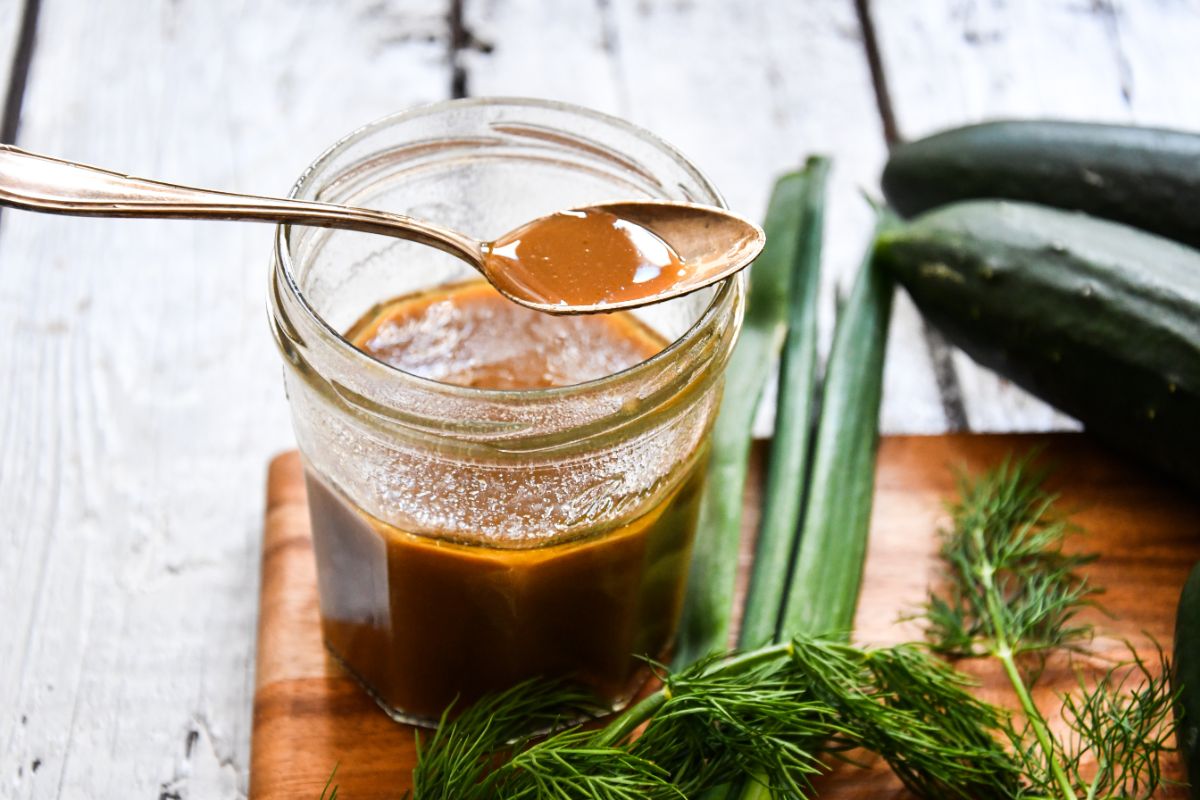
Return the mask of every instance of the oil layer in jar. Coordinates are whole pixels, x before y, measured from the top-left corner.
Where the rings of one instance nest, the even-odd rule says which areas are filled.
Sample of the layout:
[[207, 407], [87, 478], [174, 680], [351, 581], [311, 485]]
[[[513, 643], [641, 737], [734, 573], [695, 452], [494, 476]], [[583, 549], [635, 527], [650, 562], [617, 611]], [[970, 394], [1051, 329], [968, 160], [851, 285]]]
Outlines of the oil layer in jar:
[[[680, 610], [707, 459], [697, 451], [667, 484], [672, 487], [638, 517], [616, 528], [598, 529], [565, 543], [528, 547], [479, 546], [400, 529], [370, 516], [313, 473], [309, 474], [309, 497], [319, 569], [323, 632], [328, 648], [389, 710], [407, 719], [434, 720], [457, 697], [459, 708], [482, 695], [533, 677], [570, 677], [589, 686], [614, 707], [628, 701], [644, 674], [638, 655], [661, 656], [671, 643]], [[379, 304], [349, 331], [349, 339], [362, 350], [406, 371], [448, 383], [498, 389], [533, 389], [572, 384], [610, 374], [652, 356], [666, 343], [629, 314], [557, 318], [511, 304], [483, 282], [470, 282]]]

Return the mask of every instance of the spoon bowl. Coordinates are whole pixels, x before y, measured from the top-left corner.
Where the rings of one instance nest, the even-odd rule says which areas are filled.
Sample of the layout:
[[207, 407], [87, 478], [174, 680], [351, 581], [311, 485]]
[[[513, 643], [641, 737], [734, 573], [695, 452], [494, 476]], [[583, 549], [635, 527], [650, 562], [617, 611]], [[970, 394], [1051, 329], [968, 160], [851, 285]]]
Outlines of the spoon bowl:
[[397, 214], [334, 204], [214, 191], [145, 179], [0, 145], [0, 205], [41, 212], [88, 216], [244, 220], [337, 228], [393, 236], [438, 248], [469, 263], [510, 300], [553, 315], [606, 312], [660, 302], [692, 292], [727, 278], [750, 264], [766, 242], [761, 227], [724, 209], [692, 203], [661, 201], [622, 201], [559, 212], [526, 224], [492, 242], [482, 242], [443, 226]]
[[[764, 247], [765, 235], [759, 226], [733, 213], [711, 206], [673, 201], [620, 201], [575, 209], [535, 220], [485, 247], [481, 270], [494, 286], [515, 302], [550, 314], [606, 312], [656, 303], [696, 291], [733, 275], [750, 264]], [[497, 257], [498, 245], [527, 231], [536, 232], [565, 215], [588, 222], [573, 225], [574, 236], [565, 236], [527, 258]], [[519, 280], [533, 272], [550, 272], [549, 280], [542, 283]], [[555, 257], [564, 264], [555, 271]]]

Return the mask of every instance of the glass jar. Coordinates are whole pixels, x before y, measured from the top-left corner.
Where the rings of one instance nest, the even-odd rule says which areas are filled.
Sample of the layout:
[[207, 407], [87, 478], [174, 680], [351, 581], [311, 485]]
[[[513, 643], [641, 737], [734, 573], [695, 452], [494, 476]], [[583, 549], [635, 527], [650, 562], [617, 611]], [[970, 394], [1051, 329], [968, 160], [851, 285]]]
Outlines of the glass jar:
[[[420, 724], [434, 722], [445, 708], [537, 676], [580, 679], [616, 709], [628, 701], [645, 675], [637, 656], [662, 657], [671, 645], [680, 610], [706, 464], [707, 436], [717, 410], [725, 365], [740, 325], [745, 287], [741, 278], [635, 314], [670, 345], [640, 364], [589, 382], [542, 390], [504, 391], [445, 384], [396, 369], [354, 347], [343, 335], [365, 311], [384, 301], [475, 276], [470, 266], [432, 248], [373, 235], [282, 225], [277, 231], [270, 296], [273, 333], [286, 362], [285, 380], [296, 436], [307, 469], [324, 639], [331, 653], [393, 718]], [[447, 102], [387, 117], [352, 133], [321, 155], [299, 179], [290, 196], [377, 208], [428, 219], [486, 241], [551, 211], [617, 199], [650, 198], [722, 204], [718, 193], [685, 158], [661, 140], [622, 121], [577, 107], [543, 101], [482, 99]]]

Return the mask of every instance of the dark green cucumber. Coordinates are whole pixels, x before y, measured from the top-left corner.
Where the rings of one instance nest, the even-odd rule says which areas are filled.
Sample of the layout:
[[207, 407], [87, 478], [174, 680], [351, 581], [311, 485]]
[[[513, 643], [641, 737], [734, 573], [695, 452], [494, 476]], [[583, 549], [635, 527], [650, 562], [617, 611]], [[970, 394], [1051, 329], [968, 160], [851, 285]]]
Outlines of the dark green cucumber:
[[927, 213], [904, 227], [885, 232], [876, 241], [878, 260], [904, 285], [924, 315], [972, 357], [1082, 421], [1094, 434], [1200, 488], [1200, 252], [1127, 226], [1037, 205], [999, 201], [968, 201]]
[[984, 198], [1021, 200], [1081, 211], [1137, 227], [1200, 248], [1200, 215], [1195, 212], [1200, 193], [1200, 135], [1170, 130], [1059, 121], [1005, 121], [958, 128], [896, 147], [890, 157], [881, 180], [886, 198], [902, 215], [909, 216], [958, 200]]
[[1190, 796], [1195, 800], [1200, 800], [1200, 563], [1192, 569], [1181, 595], [1176, 618], [1172, 688], [1178, 695], [1179, 726], [1176, 735], [1178, 747], [1182, 753], [1190, 785]]

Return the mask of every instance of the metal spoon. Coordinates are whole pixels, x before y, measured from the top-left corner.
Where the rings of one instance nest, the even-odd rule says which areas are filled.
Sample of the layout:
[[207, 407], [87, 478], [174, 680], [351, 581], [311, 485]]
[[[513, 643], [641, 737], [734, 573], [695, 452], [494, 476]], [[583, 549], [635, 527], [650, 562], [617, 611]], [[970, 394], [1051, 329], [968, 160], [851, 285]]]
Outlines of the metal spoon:
[[[0, 145], [0, 204], [33, 211], [86, 216], [248, 220], [344, 229], [388, 235], [428, 245], [467, 261], [512, 301], [549, 313], [574, 314], [608, 311], [659, 302], [698, 290], [719, 281], [747, 266], [760, 252], [766, 239], [760, 227], [723, 209], [690, 203], [658, 201], [631, 201], [603, 204], [572, 212], [606, 217], [604, 211], [618, 219], [621, 225], [643, 228], [667, 246], [687, 268], [678, 270], [678, 279], [653, 281], [641, 295], [636, 285], [623, 285], [618, 295], [599, 293], [588, 302], [551, 296], [544, 288], [533, 290], [524, 282], [513, 279], [512, 247], [507, 258], [493, 252], [492, 243], [478, 241], [449, 228], [397, 214], [325, 203], [246, 195], [187, 187], [125, 175], [69, 161], [31, 153], [9, 145]], [[562, 255], [581, 258], [583, 254], [571, 252]], [[527, 231], [537, 220], [518, 229]], [[496, 240], [513, 244], [514, 238]]]

